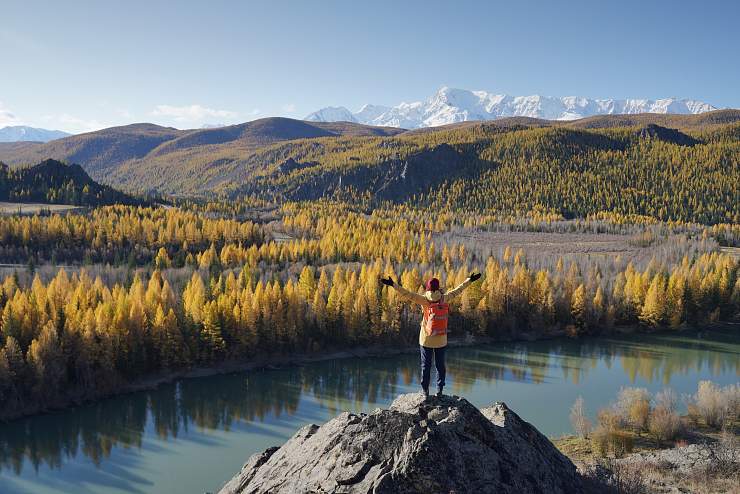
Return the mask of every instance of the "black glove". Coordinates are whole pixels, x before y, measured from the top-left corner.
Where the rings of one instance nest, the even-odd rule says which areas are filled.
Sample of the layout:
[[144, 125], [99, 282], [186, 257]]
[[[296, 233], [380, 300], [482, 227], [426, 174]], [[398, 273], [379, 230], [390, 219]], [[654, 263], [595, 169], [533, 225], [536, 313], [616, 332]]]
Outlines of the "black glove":
[[471, 273], [469, 277], [469, 280], [470, 278], [471, 282], [474, 282], [482, 277], [480, 273]]
[[379, 281], [383, 284], [390, 287], [394, 286], [395, 284], [392, 278], [390, 276], [386, 279], [382, 278], [381, 277]]

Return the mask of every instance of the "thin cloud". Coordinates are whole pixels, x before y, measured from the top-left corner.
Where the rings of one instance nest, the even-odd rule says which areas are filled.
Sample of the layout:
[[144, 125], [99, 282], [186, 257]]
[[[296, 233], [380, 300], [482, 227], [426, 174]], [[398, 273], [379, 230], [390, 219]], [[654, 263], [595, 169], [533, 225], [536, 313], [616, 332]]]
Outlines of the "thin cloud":
[[284, 112], [289, 113], [294, 113], [296, 110], [296, 105], [293, 103], [288, 103], [284, 105], [283, 104], [282, 108]]
[[91, 132], [112, 126], [108, 123], [104, 123], [95, 119], [85, 119], [66, 113], [61, 114], [43, 115], [40, 119], [45, 122], [44, 126], [57, 128], [72, 133], [78, 133]]
[[20, 125], [20, 120], [0, 101], [0, 128], [3, 127], [16, 125]]
[[197, 122], [212, 118], [227, 119], [234, 119], [239, 115], [235, 112], [227, 110], [221, 110], [204, 107], [200, 105], [194, 104], [195, 105], [183, 106], [157, 105], [151, 113], [152, 116], [170, 118], [177, 122]]
[[116, 109], [115, 112], [118, 116], [124, 119], [130, 120], [133, 119], [133, 115], [129, 110], [121, 108], [122, 109]]

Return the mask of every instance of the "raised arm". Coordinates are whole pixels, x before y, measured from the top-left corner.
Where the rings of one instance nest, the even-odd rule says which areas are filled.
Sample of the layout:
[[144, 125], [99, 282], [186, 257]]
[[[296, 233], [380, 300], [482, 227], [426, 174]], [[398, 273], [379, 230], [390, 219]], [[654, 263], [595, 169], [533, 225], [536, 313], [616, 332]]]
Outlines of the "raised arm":
[[402, 298], [418, 304], [423, 306], [427, 306], [431, 303], [423, 296], [419, 294], [406, 289], [394, 282], [392, 278], [389, 277], [385, 279], [381, 278], [380, 281], [385, 285], [393, 288], [399, 293]]
[[449, 291], [444, 294], [445, 299], [450, 300], [458, 295], [473, 282], [477, 280], [481, 277], [481, 273], [472, 273], [465, 281], [456, 287]]

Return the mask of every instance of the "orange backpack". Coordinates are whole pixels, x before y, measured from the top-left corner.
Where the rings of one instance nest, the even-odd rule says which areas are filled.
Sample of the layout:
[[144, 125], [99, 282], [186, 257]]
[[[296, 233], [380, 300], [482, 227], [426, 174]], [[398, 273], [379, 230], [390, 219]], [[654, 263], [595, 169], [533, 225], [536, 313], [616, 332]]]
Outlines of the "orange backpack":
[[449, 305], [440, 298], [439, 302], [432, 303], [428, 306], [424, 308], [423, 323], [424, 330], [428, 336], [435, 336], [447, 334], [448, 319], [449, 313]]

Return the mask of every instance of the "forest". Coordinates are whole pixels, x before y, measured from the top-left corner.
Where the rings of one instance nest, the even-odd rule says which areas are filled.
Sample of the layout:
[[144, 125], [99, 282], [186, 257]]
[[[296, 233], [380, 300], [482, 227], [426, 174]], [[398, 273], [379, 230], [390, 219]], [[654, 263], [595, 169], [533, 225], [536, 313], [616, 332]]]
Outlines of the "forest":
[[331, 195], [372, 209], [386, 201], [428, 207], [435, 211], [504, 213], [522, 215], [536, 209], [571, 218], [580, 218], [606, 211], [623, 215], [642, 215], [665, 221], [681, 221], [711, 224], [740, 222], [740, 193], [736, 185], [740, 180], [740, 169], [737, 165], [740, 148], [740, 125], [734, 124], [715, 129], [689, 134], [641, 129], [490, 128], [482, 126], [379, 138], [351, 138], [308, 140], [273, 145], [257, 152], [243, 169], [231, 165], [226, 180], [216, 187], [227, 194], [263, 197], [268, 200], [312, 200]]
[[[608, 214], [573, 223], [560, 217], [534, 214], [524, 221], [497, 221], [488, 216], [420, 215], [420, 210], [395, 207], [364, 214], [348, 203], [325, 201], [286, 203], [275, 212], [280, 221], [258, 222], [235, 218], [249, 209], [232, 203], [192, 204], [174, 208], [102, 207], [85, 214], [3, 218], [0, 222], [3, 256], [32, 255], [40, 263], [6, 273], [0, 289], [0, 401], [6, 418], [111, 394], [144, 377], [174, 370], [217, 365], [224, 362], [356, 347], [410, 345], [416, 340], [420, 314], [377, 281], [388, 274], [410, 289], [420, 289], [425, 279], [436, 275], [448, 289], [463, 281], [471, 271], [480, 270], [484, 276], [453, 303], [453, 336], [504, 339], [564, 334], [574, 338], [630, 327], [645, 331], [660, 329], [671, 331], [737, 318], [740, 313], [740, 267], [736, 256], [721, 250], [717, 238], [736, 238], [737, 230], [680, 223], [626, 222]], [[499, 236], [503, 244], [516, 240], [516, 229], [542, 236], [547, 232], [584, 242], [611, 232], [622, 241], [608, 254], [581, 252], [559, 253], [527, 248], [494, 248], [485, 235]], [[56, 252], [55, 262], [71, 263], [67, 268], [40, 267]]]
[[[110, 395], [146, 378], [194, 369], [350, 348], [408, 347], [416, 341], [421, 314], [379, 283], [380, 276], [390, 276], [410, 290], [421, 290], [425, 279], [435, 276], [449, 289], [477, 270], [484, 275], [452, 304], [452, 336], [461, 340], [513, 340], [558, 336], [577, 337], [625, 331], [677, 331], [740, 319], [740, 190], [740, 125], [735, 121], [670, 129], [657, 126], [581, 128], [571, 125], [474, 124], [414, 132], [388, 132], [355, 125], [306, 125], [285, 119], [267, 119], [258, 124], [233, 127], [230, 131], [181, 133], [145, 127], [153, 146], [215, 145], [207, 139], [248, 137], [251, 149], [242, 162], [227, 160], [188, 177], [209, 182], [208, 194], [142, 200], [93, 181], [81, 167], [48, 160], [30, 168], [0, 168], [0, 191], [8, 200], [70, 203], [89, 206], [62, 214], [0, 215], [0, 420]], [[128, 143], [142, 130], [134, 125], [123, 130]], [[106, 171], [114, 179], [128, 165]], [[144, 190], [154, 184], [141, 178]]]
[[37, 202], [51, 204], [63, 204], [83, 206], [96, 206], [110, 204], [141, 205], [146, 204], [145, 200], [132, 197], [109, 186], [99, 184], [90, 178], [80, 165], [69, 165], [50, 158], [33, 166], [10, 168], [0, 161], [0, 201], [23, 202]]
[[363, 206], [366, 212], [392, 202], [457, 214], [475, 212], [524, 216], [534, 210], [576, 219], [605, 212], [628, 216], [642, 214], [664, 222], [679, 221], [705, 224], [740, 223], [740, 169], [737, 165], [740, 152], [740, 110], [724, 110], [697, 115], [609, 115], [569, 122], [511, 118], [408, 131], [346, 123], [312, 123], [283, 118], [268, 118], [224, 128], [183, 131], [147, 124], [116, 127], [48, 143], [0, 148], [0, 160], [14, 166], [34, 164], [48, 157], [79, 164], [95, 179], [131, 192], [163, 194], [178, 198], [222, 199], [278, 203], [332, 198]]

